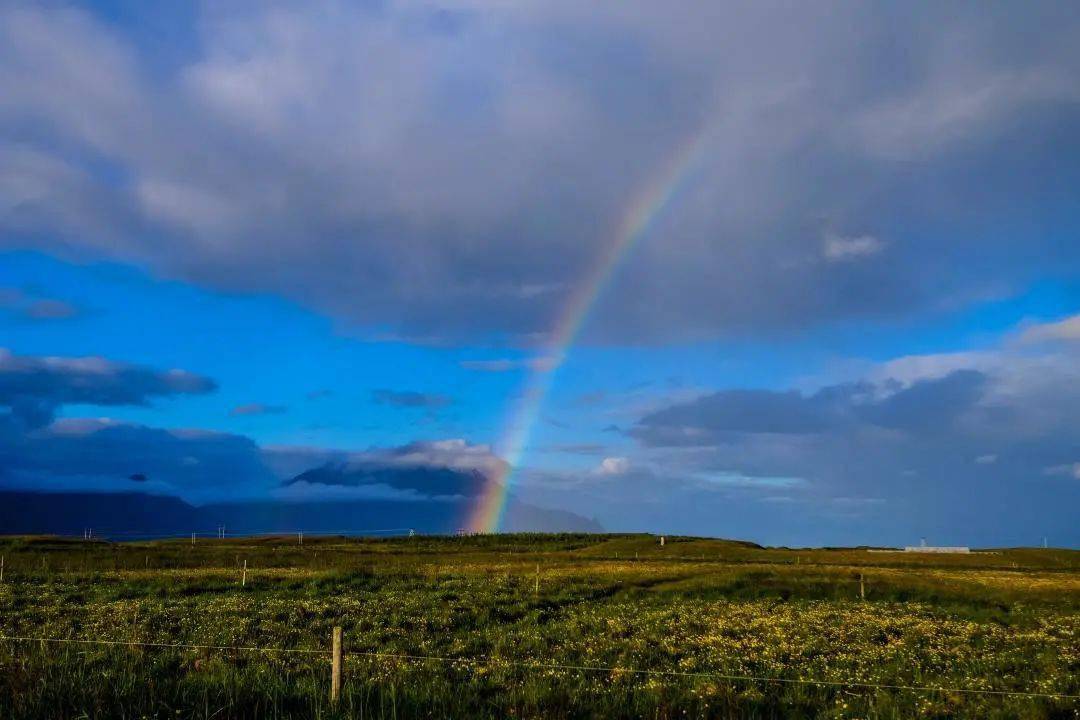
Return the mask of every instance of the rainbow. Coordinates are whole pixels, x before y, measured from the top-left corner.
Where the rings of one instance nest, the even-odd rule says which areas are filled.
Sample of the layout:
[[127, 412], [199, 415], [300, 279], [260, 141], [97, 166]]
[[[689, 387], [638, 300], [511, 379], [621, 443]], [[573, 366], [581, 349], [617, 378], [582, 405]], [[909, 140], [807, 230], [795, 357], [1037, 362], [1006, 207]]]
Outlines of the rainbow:
[[638, 240], [646, 234], [692, 173], [705, 148], [707, 132], [702, 131], [692, 135], [678, 147], [659, 175], [634, 198], [627, 211], [621, 216], [611, 241], [593, 269], [570, 297], [549, 338], [546, 356], [532, 368], [526, 387], [517, 404], [512, 408], [504, 434], [498, 446], [506, 461], [505, 470], [489, 481], [473, 507], [466, 526], [468, 533], [498, 532], [506, 505], [513, 474], [528, 444], [529, 438], [558, 370], [588, 317], [590, 311]]

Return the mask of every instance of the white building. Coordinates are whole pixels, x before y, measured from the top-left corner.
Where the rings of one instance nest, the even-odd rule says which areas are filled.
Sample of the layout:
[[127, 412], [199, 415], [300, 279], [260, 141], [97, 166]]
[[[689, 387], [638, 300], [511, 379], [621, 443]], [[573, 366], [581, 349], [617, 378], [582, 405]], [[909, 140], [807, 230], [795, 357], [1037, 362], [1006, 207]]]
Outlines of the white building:
[[904, 548], [904, 552], [939, 553], [971, 553], [970, 548], [965, 546], [931, 546], [921, 545], [919, 546], [908, 546]]

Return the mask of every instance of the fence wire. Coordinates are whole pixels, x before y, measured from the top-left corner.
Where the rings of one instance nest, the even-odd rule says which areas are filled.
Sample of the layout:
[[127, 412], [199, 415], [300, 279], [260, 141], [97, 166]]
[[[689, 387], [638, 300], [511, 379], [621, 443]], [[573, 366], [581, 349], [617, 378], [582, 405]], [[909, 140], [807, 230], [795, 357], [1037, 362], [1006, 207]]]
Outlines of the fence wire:
[[[709, 679], [744, 682], [750, 682], [935, 693], [948, 693], [1036, 699], [1067, 700], [1079, 700], [1080, 695], [1073, 694], [957, 687], [876, 683], [858, 681], [771, 677], [701, 671], [700, 672], [528, 661], [516, 661], [494, 656], [445, 656], [369, 651], [348, 651], [347, 656], [375, 659], [437, 662], [445, 664], [498, 665], [537, 670], [558, 670], [667, 677]], [[0, 635], [0, 641], [15, 642], [144, 647], [160, 649], [183, 649], [315, 655], [331, 656], [330, 649], [316, 649], [177, 643], [156, 643], [152, 642]]]

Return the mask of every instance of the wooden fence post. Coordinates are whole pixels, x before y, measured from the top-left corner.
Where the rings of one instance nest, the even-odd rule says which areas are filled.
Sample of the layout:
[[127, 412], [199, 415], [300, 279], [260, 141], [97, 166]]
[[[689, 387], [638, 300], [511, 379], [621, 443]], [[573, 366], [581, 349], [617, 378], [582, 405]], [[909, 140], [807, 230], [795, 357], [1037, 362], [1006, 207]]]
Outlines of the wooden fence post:
[[865, 591], [864, 576], [861, 572], [859, 576], [860, 598], [865, 601]]
[[242, 583], [242, 587], [246, 585], [247, 563], [246, 558], [243, 562]]
[[534, 590], [534, 596], [538, 597], [539, 594], [540, 570], [538, 562], [536, 565], [536, 570]]
[[3, 581], [4, 569], [5, 560], [4, 556], [0, 555], [0, 583], [4, 582]]
[[331, 702], [336, 705], [339, 700], [342, 681], [342, 665], [343, 651], [342, 647], [343, 631], [340, 626], [334, 626], [332, 633], [332, 669], [330, 695]]

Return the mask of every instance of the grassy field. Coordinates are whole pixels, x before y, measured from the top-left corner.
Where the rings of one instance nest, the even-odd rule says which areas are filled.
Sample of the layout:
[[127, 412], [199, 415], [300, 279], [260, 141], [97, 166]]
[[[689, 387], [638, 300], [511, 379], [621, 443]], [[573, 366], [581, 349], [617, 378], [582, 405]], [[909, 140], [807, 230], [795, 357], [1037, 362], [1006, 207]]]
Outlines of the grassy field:
[[[279, 538], [117, 543], [0, 537], [5, 566], [0, 592], [0, 634], [11, 637], [112, 640], [144, 646], [0, 640], [0, 718], [383, 718], [772, 717], [883, 718], [1078, 718], [1080, 686], [1080, 552], [1030, 549], [947, 556], [841, 550], [764, 549], [726, 541], [673, 538], [663, 548], [650, 536], [495, 535], [461, 538], [340, 539]], [[345, 686], [340, 704], [329, 706], [329, 637], [335, 624], [346, 630]], [[304, 652], [159, 647], [154, 643], [312, 651]], [[934, 692], [882, 685], [950, 688]], [[1036, 697], [961, 690], [1028, 692]]]

